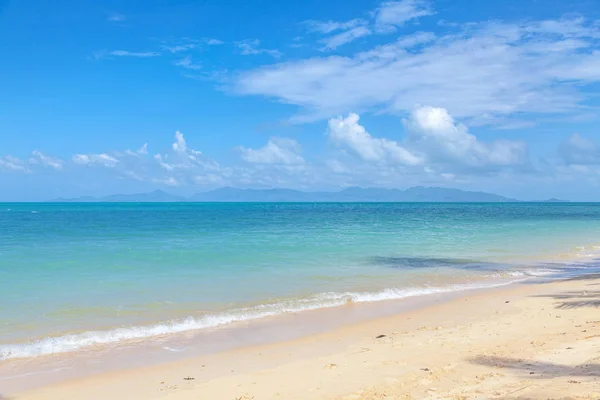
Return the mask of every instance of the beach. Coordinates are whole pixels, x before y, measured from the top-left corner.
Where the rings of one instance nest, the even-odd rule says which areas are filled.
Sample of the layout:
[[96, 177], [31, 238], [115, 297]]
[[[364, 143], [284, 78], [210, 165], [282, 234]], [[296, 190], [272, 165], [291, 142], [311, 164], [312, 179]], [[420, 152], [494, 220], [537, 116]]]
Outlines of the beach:
[[600, 276], [595, 274], [558, 281], [523, 284], [464, 294], [423, 308], [346, 326], [293, 340], [252, 347], [160, 365], [116, 371], [58, 383], [7, 397], [26, 400], [49, 399], [219, 399], [227, 400], [272, 399], [357, 399], [600, 399]]
[[545, 398], [553, 396], [593, 395], [598, 322], [600, 207], [594, 203], [413, 203], [243, 203], [137, 204], [115, 203], [6, 203], [0, 206], [0, 255], [0, 396], [11, 399], [153, 399], [253, 399], [518, 398]]

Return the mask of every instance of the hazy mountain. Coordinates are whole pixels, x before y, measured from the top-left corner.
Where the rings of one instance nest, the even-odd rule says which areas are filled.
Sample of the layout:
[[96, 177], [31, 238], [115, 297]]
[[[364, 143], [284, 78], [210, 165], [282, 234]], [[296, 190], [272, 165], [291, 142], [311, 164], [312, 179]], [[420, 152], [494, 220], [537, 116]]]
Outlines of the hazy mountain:
[[569, 202], [569, 200], [564, 200], [555, 198], [551, 198], [549, 199], [540, 201], [543, 202], [551, 202], [549, 203], [558, 202]]
[[173, 195], [161, 190], [156, 190], [148, 193], [128, 194], [118, 194], [101, 197], [95, 197], [87, 196], [76, 198], [72, 198], [68, 199], [60, 198], [52, 200], [52, 202], [176, 202], [187, 201], [184, 197]]
[[306, 192], [288, 189], [241, 189], [230, 187], [225, 187], [205, 192], [198, 193], [188, 198], [179, 197], [160, 190], [147, 193], [125, 195], [121, 194], [102, 197], [83, 197], [71, 199], [56, 199], [52, 201], [73, 202], [209, 202], [513, 202], [517, 200], [490, 193], [466, 191], [461, 190], [436, 187], [425, 187], [419, 186], [404, 190], [398, 189], [369, 188], [351, 187], [335, 192]]

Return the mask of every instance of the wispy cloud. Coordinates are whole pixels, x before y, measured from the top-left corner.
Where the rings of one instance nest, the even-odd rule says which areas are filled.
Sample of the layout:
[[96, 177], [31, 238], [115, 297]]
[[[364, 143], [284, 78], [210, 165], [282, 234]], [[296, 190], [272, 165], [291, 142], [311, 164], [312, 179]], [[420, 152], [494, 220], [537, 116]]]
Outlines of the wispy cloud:
[[98, 51], [93, 54], [94, 59], [99, 59], [115, 57], [124, 57], [145, 58], [156, 57], [161, 55], [161, 53], [152, 51], [140, 52], [135, 52], [123, 50], [115, 50], [111, 51], [101, 50], [103, 51]]
[[277, 50], [260, 48], [260, 40], [256, 39], [251, 40], [247, 40], [241, 41], [235, 43], [239, 50], [241, 55], [255, 55], [266, 54], [271, 56], [275, 58], [279, 58], [281, 56], [281, 52]]
[[120, 162], [116, 158], [105, 153], [99, 154], [77, 154], [73, 155], [72, 160], [75, 164], [86, 165], [90, 166], [95, 165], [111, 168], [114, 168]]
[[125, 154], [136, 157], [143, 156], [148, 154], [148, 145], [146, 142], [145, 144], [141, 146], [138, 150], [134, 151], [130, 150], [129, 149], [125, 151]]
[[424, 0], [402, 0], [400, 1], [388, 1], [384, 2], [376, 9], [371, 12], [371, 20], [357, 18], [345, 21], [324, 21], [310, 20], [303, 22], [309, 32], [327, 35], [319, 41], [325, 45], [321, 50], [329, 51], [360, 38], [376, 33], [382, 34], [394, 31], [396, 27], [402, 25], [408, 21], [414, 20], [434, 13], [428, 1]]
[[220, 45], [224, 44], [224, 42], [220, 40], [212, 38], [206, 38], [202, 40], [205, 42], [203, 43], [205, 43], [212, 46], [215, 45]]
[[37, 164], [41, 165], [45, 167], [49, 167], [57, 170], [61, 170], [63, 168], [64, 162], [63, 160], [53, 157], [45, 155], [41, 152], [37, 150], [34, 150], [31, 155], [29, 159], [29, 164]]
[[371, 31], [367, 28], [363, 26], [359, 26], [343, 32], [326, 38], [320, 41], [325, 44], [323, 50], [331, 50], [335, 49], [340, 46], [351, 42], [359, 38], [370, 35]]
[[446, 108], [456, 116], [473, 118], [507, 116], [519, 113], [574, 113], [585, 108], [581, 105], [585, 98], [582, 92], [586, 86], [600, 82], [600, 47], [596, 41], [588, 40], [600, 35], [600, 25], [577, 18], [549, 21], [533, 21], [513, 23], [487, 22], [465, 26], [459, 34], [454, 27], [450, 33], [436, 35], [431, 32], [421, 32], [343, 57], [315, 57], [275, 64], [244, 72], [237, 76], [232, 88], [240, 94], [261, 95], [299, 106], [302, 114], [293, 118], [297, 121], [315, 120], [354, 111], [375, 110], [389, 113], [410, 112], [416, 104], [435, 104]]
[[175, 65], [186, 69], [195, 70], [199, 70], [203, 67], [199, 64], [194, 64], [192, 61], [190, 56], [187, 56], [175, 62]]
[[221, 45], [225, 43], [220, 40], [212, 38], [201, 38], [199, 39], [185, 38], [174, 40], [167, 40], [163, 42], [159, 47], [163, 50], [175, 54], [175, 53], [188, 52], [192, 50], [201, 48], [205, 46], [212, 46]]
[[32, 172], [26, 166], [24, 161], [18, 158], [13, 156], [8, 155], [6, 156], [0, 156], [0, 170], [4, 170], [18, 172], [26, 172], [24, 173]]
[[401, 0], [399, 1], [386, 1], [381, 4], [375, 12], [375, 21], [376, 31], [385, 32], [394, 31], [396, 27], [404, 24], [409, 21], [434, 14], [434, 12], [429, 1], [425, 0]]
[[109, 55], [121, 57], [143, 57], [141, 58], [150, 57], [155, 57], [160, 55], [160, 53], [158, 52], [136, 52], [120, 50], [115, 50], [108, 53], [108, 55]]
[[187, 44], [169, 45], [161, 45], [161, 48], [172, 53], [177, 53], [186, 51], [191, 50], [197, 47], [197, 43], [185, 43]]
[[348, 30], [354, 28], [358, 26], [363, 26], [367, 25], [368, 21], [366, 20], [357, 18], [347, 21], [325, 21], [309, 20], [304, 22], [310, 32], [317, 32], [327, 34], [337, 31], [344, 30]]

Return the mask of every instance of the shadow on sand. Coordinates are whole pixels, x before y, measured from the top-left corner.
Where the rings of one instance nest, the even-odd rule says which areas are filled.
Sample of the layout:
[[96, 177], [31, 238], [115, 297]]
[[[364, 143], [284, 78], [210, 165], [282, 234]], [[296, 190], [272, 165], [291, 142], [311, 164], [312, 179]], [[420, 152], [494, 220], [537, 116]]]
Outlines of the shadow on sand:
[[583, 364], [575, 366], [562, 365], [553, 363], [493, 356], [478, 356], [469, 361], [479, 365], [513, 370], [528, 374], [530, 378], [545, 379], [550, 379], [558, 377], [596, 377], [600, 376], [600, 364]]
[[600, 307], [600, 290], [584, 290], [582, 291], [568, 291], [552, 294], [533, 296], [536, 297], [551, 298], [559, 301], [554, 305], [558, 309], [574, 309], [588, 307], [593, 307], [597, 308]]

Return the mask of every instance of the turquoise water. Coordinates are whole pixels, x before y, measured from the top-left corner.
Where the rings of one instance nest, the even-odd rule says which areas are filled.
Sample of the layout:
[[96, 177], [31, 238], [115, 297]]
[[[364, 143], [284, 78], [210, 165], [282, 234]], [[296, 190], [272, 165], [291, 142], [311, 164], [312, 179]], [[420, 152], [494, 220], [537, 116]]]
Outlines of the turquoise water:
[[302, 204], [284, 203], [254, 204], [197, 203], [141, 204], [22, 204], [0, 204], [0, 360], [70, 351], [107, 343], [218, 326], [232, 322], [353, 302], [374, 301], [499, 284], [533, 276], [569, 271], [584, 273], [594, 266], [596, 245], [600, 243], [600, 204], [544, 204], [522, 203], [492, 204], [426, 204], [418, 203]]

